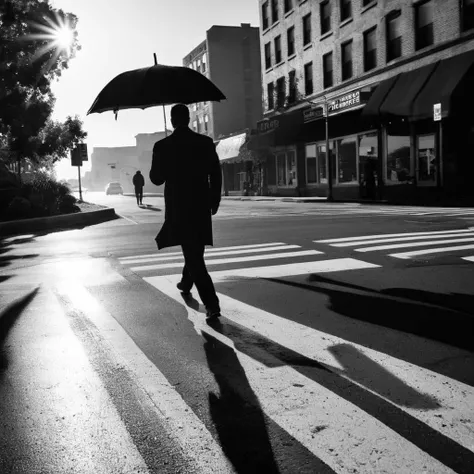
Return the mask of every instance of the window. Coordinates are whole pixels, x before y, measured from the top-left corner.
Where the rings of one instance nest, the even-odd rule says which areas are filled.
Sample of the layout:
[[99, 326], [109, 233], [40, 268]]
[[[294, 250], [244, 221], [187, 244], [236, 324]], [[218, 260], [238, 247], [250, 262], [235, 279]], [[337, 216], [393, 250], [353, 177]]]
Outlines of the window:
[[352, 17], [352, 7], [351, 0], [340, 0], [340, 21], [342, 22]]
[[276, 156], [277, 172], [277, 184], [279, 187], [286, 186], [297, 187], [296, 157], [295, 151], [288, 151], [286, 152], [278, 153]]
[[310, 144], [310, 145], [306, 145], [305, 149], [306, 163], [306, 178], [307, 184], [317, 184], [317, 169], [316, 146], [315, 144]]
[[293, 0], [284, 0], [284, 12], [286, 13], [293, 9]]
[[282, 77], [277, 80], [276, 86], [276, 90], [277, 108], [282, 107], [285, 105], [286, 92], [285, 83], [285, 79], [286, 78]]
[[278, 20], [278, 0], [271, 0], [272, 12], [272, 24], [276, 23]]
[[387, 125], [387, 155], [386, 178], [386, 184], [390, 185], [408, 182], [413, 174], [410, 156], [410, 131], [407, 124], [405, 130], [399, 129], [392, 125]]
[[332, 87], [333, 85], [333, 56], [332, 52], [323, 55], [323, 84], [324, 88]]
[[415, 46], [417, 50], [430, 46], [434, 43], [434, 29], [433, 25], [434, 17], [434, 4], [432, 0], [415, 5], [415, 22], [416, 26], [415, 37]]
[[320, 12], [321, 30], [321, 34], [323, 35], [331, 30], [331, 5], [329, 1], [329, 0], [326, 1], [320, 4]]
[[204, 115], [204, 129], [207, 133], [209, 130], [209, 117], [206, 113], [206, 115]]
[[201, 72], [201, 60], [199, 57], [197, 60], [197, 71], [200, 72]]
[[[328, 182], [327, 172], [326, 153], [326, 143], [322, 144], [317, 144], [317, 153], [318, 175], [318, 183], [324, 184]], [[336, 162], [334, 154], [335, 148], [334, 141], [329, 141], [329, 147], [330, 155], [329, 157], [332, 164], [332, 180], [335, 181], [336, 175]]]
[[353, 70], [352, 47], [353, 43], [352, 40], [341, 45], [341, 53], [342, 79], [343, 81], [352, 78], [353, 74]]
[[265, 46], [265, 68], [267, 69], [271, 68], [272, 64], [271, 59], [271, 43], [266, 43]]
[[207, 59], [207, 55], [205, 52], [202, 57], [202, 72], [205, 73], [206, 71]]
[[437, 180], [435, 142], [435, 137], [434, 133], [429, 135], [419, 135], [416, 140], [417, 152], [416, 156], [417, 160], [417, 183], [424, 185], [436, 185]]
[[303, 17], [303, 44], [304, 46], [310, 43], [311, 43], [311, 14], [307, 14], [307, 15]]
[[274, 84], [275, 83], [271, 82], [267, 84], [267, 96], [268, 106], [268, 110], [270, 110], [274, 109]]
[[313, 92], [313, 77], [312, 66], [312, 62], [311, 62], [304, 65], [304, 69], [305, 89], [305, 94], [310, 96]]
[[462, 31], [466, 31], [474, 28], [474, 0], [462, 0], [461, 8], [462, 20]]
[[293, 104], [296, 100], [297, 89], [296, 78], [296, 74], [295, 70], [293, 70], [289, 72], [289, 81], [288, 102]]
[[196, 121], [195, 119], [192, 123], [193, 129], [194, 131], [198, 131], [197, 119]]
[[282, 60], [281, 43], [281, 37], [280, 35], [276, 37], [274, 41], [275, 55], [275, 64], [279, 64]]
[[378, 144], [377, 133], [369, 133], [358, 136], [359, 166], [359, 181], [370, 185], [370, 184], [374, 185], [377, 181], [377, 171], [378, 149]]
[[292, 27], [287, 30], [287, 43], [288, 57], [293, 55], [294, 53], [295, 55], [295, 42], [294, 31], [294, 27]]
[[391, 61], [398, 58], [402, 56], [402, 38], [401, 29], [402, 25], [401, 21], [402, 19], [400, 10], [389, 13], [386, 19], [387, 49], [387, 62]]
[[262, 29], [265, 30], [269, 27], [268, 5], [268, 1], [262, 5]]
[[350, 183], [357, 182], [357, 141], [355, 136], [337, 140], [337, 145], [338, 178], [338, 183]]
[[364, 33], [364, 70], [369, 71], [375, 68], [377, 64], [377, 60], [376, 55], [377, 57], [376, 40], [376, 28], [374, 27]]

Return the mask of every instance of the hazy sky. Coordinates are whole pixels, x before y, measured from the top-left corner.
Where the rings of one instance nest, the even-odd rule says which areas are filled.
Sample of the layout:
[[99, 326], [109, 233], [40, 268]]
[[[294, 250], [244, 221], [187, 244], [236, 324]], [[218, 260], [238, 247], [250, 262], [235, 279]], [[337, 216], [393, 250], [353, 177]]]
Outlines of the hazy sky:
[[[112, 78], [124, 71], [153, 65], [153, 53], [157, 54], [159, 64], [182, 65], [182, 58], [205, 39], [205, 32], [213, 25], [239, 26], [242, 22], [258, 26], [258, 0], [135, 0], [131, 1], [109, 0], [51, 0], [53, 6], [75, 14], [79, 19], [77, 29], [82, 49], [70, 63], [69, 68], [52, 88], [57, 98], [53, 119], [63, 120], [67, 115], [80, 115], [88, 135], [87, 143], [90, 155], [94, 146], [122, 146], [135, 144], [135, 135], [139, 133], [150, 133], [164, 129], [162, 107], [155, 107], [143, 111], [139, 109], [120, 111], [116, 122], [113, 113], [93, 114], [86, 117], [86, 113], [100, 91]], [[65, 160], [56, 168], [61, 178], [77, 177], [77, 169], [71, 167], [69, 161]], [[90, 163], [83, 168], [89, 169]]]

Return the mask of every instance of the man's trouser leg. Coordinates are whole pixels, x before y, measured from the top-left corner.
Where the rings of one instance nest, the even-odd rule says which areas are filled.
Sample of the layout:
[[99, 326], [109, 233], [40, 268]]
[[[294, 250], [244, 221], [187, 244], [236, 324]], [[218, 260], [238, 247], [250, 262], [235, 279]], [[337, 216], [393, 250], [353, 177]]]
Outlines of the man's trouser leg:
[[[183, 244], [182, 248], [185, 261], [185, 268], [183, 271], [183, 278], [186, 278], [184, 283], [186, 284], [191, 281], [195, 284], [200, 297], [207, 309], [219, 309], [219, 301], [215, 291], [214, 285], [205, 265], [204, 256], [204, 245], [198, 244]], [[186, 277], [185, 270], [189, 275], [191, 280], [187, 279]]]
[[142, 204], [143, 196], [143, 187], [141, 187], [139, 191], [139, 194], [140, 204]]
[[140, 200], [139, 193], [140, 192], [139, 188], [135, 187], [135, 194], [137, 202], [137, 204], [140, 204]]

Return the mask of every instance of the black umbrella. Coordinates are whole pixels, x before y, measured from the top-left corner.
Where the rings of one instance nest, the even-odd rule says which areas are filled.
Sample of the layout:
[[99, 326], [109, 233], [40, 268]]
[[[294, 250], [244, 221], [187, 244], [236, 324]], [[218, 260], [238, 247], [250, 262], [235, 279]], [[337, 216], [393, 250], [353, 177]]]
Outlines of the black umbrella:
[[137, 108], [143, 109], [160, 105], [164, 106], [179, 103], [187, 104], [210, 101], [219, 101], [226, 98], [222, 92], [204, 75], [190, 68], [177, 66], [169, 66], [157, 64], [155, 56], [155, 65], [147, 68], [143, 68], [125, 72], [120, 74], [110, 81], [101, 91], [90, 108], [86, 115], [108, 111], [117, 112], [124, 109]]

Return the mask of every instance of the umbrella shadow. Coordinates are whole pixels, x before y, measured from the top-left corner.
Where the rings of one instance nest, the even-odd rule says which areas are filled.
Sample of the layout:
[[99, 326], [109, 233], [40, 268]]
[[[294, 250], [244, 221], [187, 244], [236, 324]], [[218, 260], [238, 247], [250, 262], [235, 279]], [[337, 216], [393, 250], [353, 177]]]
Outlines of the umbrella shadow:
[[8, 368], [8, 360], [4, 345], [8, 335], [19, 317], [22, 313], [34, 299], [39, 291], [39, 287], [37, 287], [21, 298], [6, 307], [0, 314], [0, 375]]
[[266, 421], [258, 400], [252, 389], [234, 350], [207, 333], [203, 332], [205, 353], [209, 367], [212, 372], [219, 387], [219, 396], [211, 392], [209, 396], [210, 413], [218, 434], [220, 442], [224, 452], [233, 465], [237, 473], [278, 473], [279, 470], [275, 460], [266, 425]]
[[[412, 415], [385, 398], [389, 389], [384, 387], [380, 395], [374, 392], [372, 385], [365, 387], [351, 381], [350, 376], [354, 369], [349, 369], [349, 374], [342, 370], [338, 372], [275, 342], [251, 330], [236, 323], [219, 325], [215, 330], [232, 340], [236, 349], [268, 367], [289, 366], [306, 377], [367, 413], [400, 435], [426, 453], [457, 472], [469, 474], [474, 470], [474, 453]], [[420, 407], [436, 410], [436, 400], [411, 388], [407, 389], [396, 377], [385, 375], [385, 382], [394, 384], [398, 394], [397, 404], [403, 401], [409, 406]], [[341, 358], [349, 367], [350, 363], [344, 356], [349, 356], [349, 351], [344, 352], [340, 349]], [[365, 366], [364, 370], [374, 369], [381, 373], [380, 368], [373, 367], [373, 363]], [[314, 472], [329, 472], [323, 468]]]

